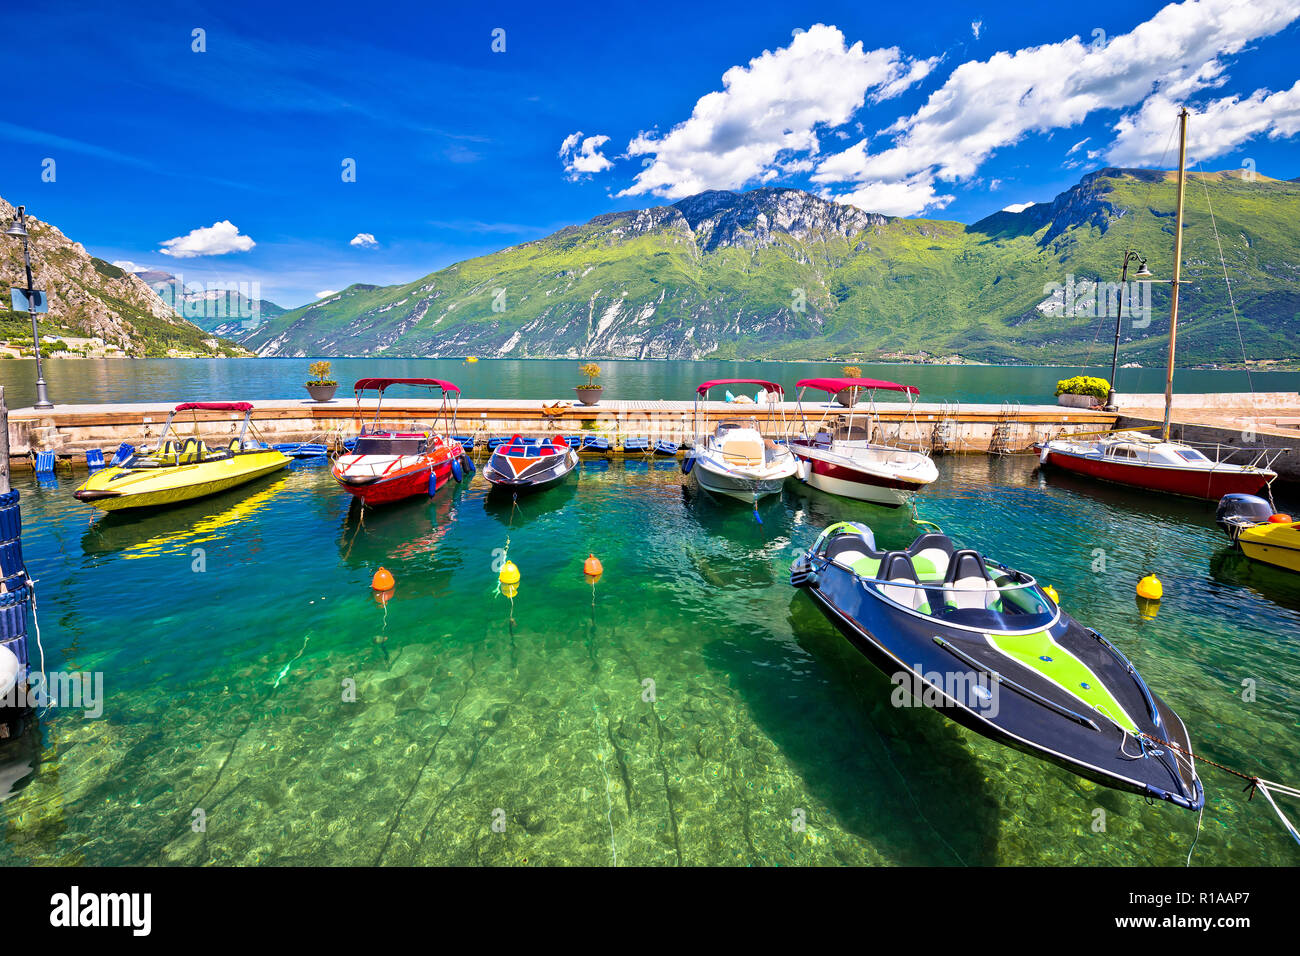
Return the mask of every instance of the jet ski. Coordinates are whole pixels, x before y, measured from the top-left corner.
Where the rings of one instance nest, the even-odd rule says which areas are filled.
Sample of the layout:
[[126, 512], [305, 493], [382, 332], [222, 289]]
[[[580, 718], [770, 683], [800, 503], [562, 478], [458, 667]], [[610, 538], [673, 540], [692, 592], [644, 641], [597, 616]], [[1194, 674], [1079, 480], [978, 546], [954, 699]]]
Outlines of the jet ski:
[[496, 448], [483, 469], [483, 474], [495, 490], [517, 492], [542, 490], [558, 485], [574, 470], [579, 460], [578, 452], [563, 436], [557, 435], [545, 441], [529, 442], [516, 434], [506, 443]]
[[1052, 762], [1098, 783], [1198, 811], [1205, 802], [1187, 729], [1177, 714], [1152, 692], [1129, 660], [1097, 631], [1083, 626], [1061, 610], [1029, 574], [1009, 568], [972, 550], [958, 548], [946, 534], [922, 533], [905, 551], [878, 550], [872, 530], [865, 524], [842, 522], [829, 526], [791, 568], [791, 584], [803, 590], [860, 652], [914, 698], [985, 737]]

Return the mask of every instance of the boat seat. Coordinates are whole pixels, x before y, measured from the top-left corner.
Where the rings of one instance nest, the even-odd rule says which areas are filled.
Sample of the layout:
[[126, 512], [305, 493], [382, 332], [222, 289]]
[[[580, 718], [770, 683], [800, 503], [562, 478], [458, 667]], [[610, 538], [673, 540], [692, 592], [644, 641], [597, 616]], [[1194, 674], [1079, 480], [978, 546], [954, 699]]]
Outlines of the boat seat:
[[944, 584], [944, 600], [947, 607], [957, 609], [1001, 610], [1000, 592], [989, 576], [983, 559], [977, 551], [966, 549], [954, 553]]
[[862, 577], [873, 578], [877, 576], [884, 555], [875, 549], [874, 544], [867, 536], [860, 534], [841, 534], [834, 538], [826, 548], [825, 554], [832, 562], [850, 570]]
[[764, 463], [764, 447], [761, 440], [749, 440], [738, 438], [724, 443], [720, 449], [725, 462], [732, 467], [758, 467]]
[[180, 452], [179, 461], [182, 464], [187, 464], [194, 463], [200, 460], [201, 454], [202, 443], [192, 438], [185, 440]]
[[940, 533], [926, 533], [917, 537], [905, 551], [911, 556], [914, 567], [922, 581], [944, 582], [946, 579], [955, 549], [952, 541], [948, 536]]
[[[920, 582], [910, 557], [905, 552], [893, 551], [885, 554], [878, 574], [879, 578], [889, 581], [897, 581], [906, 584], [919, 584]], [[917, 587], [897, 586], [886, 584], [876, 585], [882, 595], [900, 605], [924, 614], [930, 614], [931, 610], [925, 590]]]

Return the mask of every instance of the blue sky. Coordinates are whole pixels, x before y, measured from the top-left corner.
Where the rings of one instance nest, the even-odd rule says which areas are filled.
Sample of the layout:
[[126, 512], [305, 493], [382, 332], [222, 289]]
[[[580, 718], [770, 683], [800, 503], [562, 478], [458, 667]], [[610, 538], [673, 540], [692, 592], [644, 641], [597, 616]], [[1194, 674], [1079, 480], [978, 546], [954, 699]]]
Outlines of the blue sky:
[[[8, 113], [0, 122], [0, 196], [55, 224], [99, 257], [180, 273], [188, 281], [259, 281], [263, 296], [290, 308], [353, 282], [394, 283], [615, 210], [662, 204], [703, 188], [801, 187], [881, 212], [971, 221], [1010, 205], [1048, 199], [1104, 165], [1159, 165], [1179, 104], [1193, 109], [1192, 155], [1206, 169], [1252, 167], [1275, 178], [1300, 177], [1300, 4], [1278, 0], [1189, 0], [1183, 3], [1046, 4], [680, 3], [580, 5], [496, 4], [449, 10], [432, 3], [231, 3], [8, 3], [0, 15], [3, 35], [25, 37], [31, 69], [7, 71]], [[356, 182], [344, 182], [342, 163], [356, 160]], [[194, 29], [204, 30], [205, 52], [194, 52]], [[491, 49], [497, 28], [504, 30], [504, 53]], [[54, 182], [42, 181], [46, 160], [54, 160]]]

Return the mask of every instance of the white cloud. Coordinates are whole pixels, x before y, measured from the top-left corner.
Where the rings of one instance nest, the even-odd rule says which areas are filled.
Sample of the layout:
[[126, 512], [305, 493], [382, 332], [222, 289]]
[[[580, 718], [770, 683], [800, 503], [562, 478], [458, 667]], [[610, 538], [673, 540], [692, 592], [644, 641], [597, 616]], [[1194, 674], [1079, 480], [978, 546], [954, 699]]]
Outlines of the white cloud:
[[[1261, 89], [1244, 99], [1234, 96], [1213, 100], [1199, 108], [1189, 106], [1188, 141], [1188, 163], [1193, 164], [1223, 155], [1258, 135], [1265, 134], [1271, 139], [1284, 139], [1300, 133], [1300, 85], [1300, 80], [1289, 89], [1271, 93]], [[1105, 154], [1108, 163], [1121, 166], [1152, 165], [1169, 159], [1178, 147], [1173, 134], [1180, 105], [1158, 93], [1146, 100], [1138, 111], [1121, 117], [1115, 126], [1118, 136]]]
[[978, 20], [971, 23], [971, 30], [975, 39], [979, 39], [982, 31], [983, 24], [982, 20]]
[[894, 136], [893, 145], [878, 153], [868, 153], [863, 141], [823, 160], [812, 178], [819, 183], [853, 185], [844, 198], [856, 204], [867, 184], [902, 185], [895, 197], [911, 196], [913, 208], [899, 214], [917, 214], [928, 208], [921, 201], [936, 194], [935, 182], [969, 179], [997, 149], [1016, 143], [1026, 134], [1073, 126], [1096, 110], [1136, 105], [1157, 91], [1176, 98], [1223, 81], [1224, 65], [1219, 57], [1237, 53], [1250, 41], [1276, 33], [1300, 16], [1295, 0], [1188, 0], [1164, 7], [1149, 20], [1106, 43], [1084, 42], [1078, 37], [961, 64], [919, 110], [883, 131]]
[[133, 273], [140, 271], [145, 271], [143, 267], [132, 261], [128, 260], [115, 260], [110, 264], [126, 272]]
[[1085, 138], [1077, 142], [1068, 150], [1066, 155], [1071, 155], [1078, 151], [1083, 146], [1090, 141], [1091, 137], [1085, 137]]
[[1004, 212], [1017, 213], [1021, 212], [1036, 204], [1033, 202], [1025, 202], [1023, 203], [1011, 204], [1000, 210]]
[[[818, 23], [805, 31], [796, 31], [788, 46], [761, 53], [743, 66], [733, 66], [722, 75], [722, 89], [700, 97], [689, 118], [661, 136], [654, 132], [642, 132], [628, 144], [627, 155], [647, 157], [646, 166], [619, 196], [655, 195], [676, 199], [712, 188], [730, 189], [771, 178], [797, 154], [814, 157], [820, 149], [818, 130], [845, 125], [869, 98], [875, 102], [895, 96], [927, 76], [939, 59], [917, 60], [904, 57], [896, 47], [866, 51], [860, 41], [849, 47], [839, 28]], [[574, 137], [565, 141], [571, 149]]]
[[364, 248], [375, 248], [379, 245], [374, 235], [369, 233], [359, 233], [348, 243], [352, 246]]
[[584, 138], [580, 130], [565, 138], [558, 153], [564, 165], [565, 172], [570, 180], [576, 180], [585, 174], [593, 174], [612, 168], [612, 163], [599, 150], [611, 138], [602, 134]]
[[255, 244], [251, 238], [240, 234], [238, 228], [228, 220], [215, 222], [212, 226], [196, 228], [186, 235], [170, 239], [161, 243], [160, 253], [177, 258], [188, 258], [227, 254], [233, 252], [249, 251]]
[[315, 293], [316, 299], [324, 299], [338, 294], [337, 290], [323, 290]]

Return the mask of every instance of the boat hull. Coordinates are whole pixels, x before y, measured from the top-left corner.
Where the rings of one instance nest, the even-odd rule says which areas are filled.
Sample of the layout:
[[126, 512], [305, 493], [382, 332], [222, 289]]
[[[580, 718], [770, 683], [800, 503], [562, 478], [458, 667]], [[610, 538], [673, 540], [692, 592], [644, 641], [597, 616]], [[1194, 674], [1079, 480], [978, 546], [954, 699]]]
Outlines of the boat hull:
[[839, 456], [825, 456], [798, 444], [791, 443], [791, 450], [806, 467], [806, 477], [800, 478], [807, 484], [822, 491], [839, 496], [873, 503], [889, 507], [903, 506], [930, 481], [917, 481], [879, 473], [855, 465]]
[[92, 476], [73, 493], [77, 499], [105, 511], [111, 511], [168, 506], [220, 493], [278, 471], [288, 465], [292, 459], [276, 451], [243, 453], [230, 459], [155, 469], [106, 468]]
[[1236, 540], [1239, 548], [1248, 558], [1300, 574], [1300, 524], [1287, 524], [1266, 524], [1242, 529]]
[[336, 473], [335, 478], [344, 489], [365, 503], [371, 505], [386, 504], [416, 496], [429, 494], [430, 472], [434, 475], [435, 483], [434, 493], [441, 490], [451, 476], [451, 458], [436, 464], [427, 463], [409, 468], [394, 476], [371, 480], [349, 480], [341, 477]]
[[[1150, 703], [1160, 719], [1151, 719], [1141, 689], [1117, 655], [1111, 654], [1099, 640], [1064, 613], [1046, 631], [1055, 645], [1077, 654], [1104, 682], [1126, 713], [1131, 714], [1140, 730], [1177, 745], [1187, 756], [1170, 757], [1170, 747], [1145, 757], [1134, 737], [1101, 717], [1089, 726], [1060, 712], [1066, 710], [1096, 715], [1032, 670], [1017, 667], [994, 649], [988, 636], [946, 628], [941, 621], [905, 614], [869, 594], [854, 573], [832, 563], [801, 560], [795, 571], [802, 581], [807, 570], [816, 570], [814, 578], [802, 585], [812, 600], [850, 643], [899, 687], [924, 689], [923, 703], [965, 727], [992, 740], [1047, 761], [1103, 785], [1167, 801], [1194, 811], [1204, 805], [1204, 790], [1196, 774], [1190, 739], [1182, 720], [1159, 697], [1150, 693]], [[974, 680], [982, 674], [1013, 678], [1029, 694], [992, 679]], [[980, 686], [995, 688], [993, 711], [978, 695]], [[1054, 710], [1030, 698], [1034, 691], [1056, 703]], [[960, 659], [948, 646], [970, 655]]]
[[557, 486], [564, 482], [577, 466], [580, 457], [575, 449], [567, 447], [565, 451], [555, 454], [522, 457], [505, 455], [500, 449], [492, 455], [482, 472], [493, 492], [517, 494], [543, 491]]
[[780, 492], [786, 476], [768, 478], [750, 477], [730, 472], [721, 472], [711, 468], [704, 458], [697, 460], [691, 472], [700, 487], [713, 494], [732, 498], [752, 505], [766, 496]]
[[1266, 491], [1270, 476], [1257, 471], [1217, 470], [1167, 467], [1156, 465], [1138, 464], [1049, 450], [1044, 463], [1062, 470], [1096, 479], [1148, 490], [1207, 500], [1218, 500], [1229, 493], [1258, 495]]

